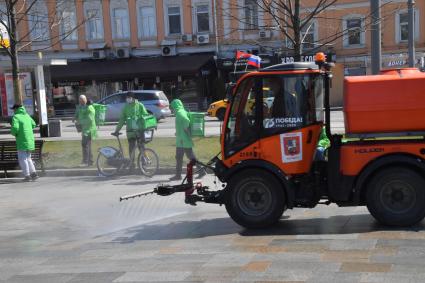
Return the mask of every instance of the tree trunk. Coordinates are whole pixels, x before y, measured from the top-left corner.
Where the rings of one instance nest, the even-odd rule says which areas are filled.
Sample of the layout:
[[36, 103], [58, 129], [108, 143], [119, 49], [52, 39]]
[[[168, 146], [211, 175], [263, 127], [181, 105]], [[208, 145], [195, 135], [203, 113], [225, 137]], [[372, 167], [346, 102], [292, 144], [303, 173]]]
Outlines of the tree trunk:
[[300, 25], [301, 27], [300, 18], [300, 0], [295, 0], [294, 7], [293, 23], [294, 27], [294, 56], [295, 62], [299, 62], [301, 61], [302, 49], [302, 39]]
[[12, 73], [14, 93], [14, 98], [15, 104], [20, 104], [21, 106], [23, 102], [21, 85], [19, 77], [18, 51], [17, 42], [16, 21], [15, 6], [10, 7], [10, 32], [9, 36], [10, 40], [10, 49], [11, 57]]

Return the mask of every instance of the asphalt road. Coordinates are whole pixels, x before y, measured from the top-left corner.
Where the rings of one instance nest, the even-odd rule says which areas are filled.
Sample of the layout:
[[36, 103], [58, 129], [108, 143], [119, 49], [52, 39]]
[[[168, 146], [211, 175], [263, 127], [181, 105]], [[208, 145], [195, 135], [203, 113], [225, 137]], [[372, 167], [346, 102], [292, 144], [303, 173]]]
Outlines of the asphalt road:
[[[15, 179], [0, 179], [0, 282], [222, 282], [387, 282], [425, 282], [425, 228], [424, 224], [408, 229], [391, 229], [379, 226], [363, 207], [353, 208], [339, 208], [333, 205], [314, 208], [289, 210], [275, 228], [255, 231], [244, 230], [230, 219], [222, 206], [202, 204], [194, 207], [184, 205], [182, 194], [165, 197], [152, 196], [119, 203], [119, 196], [149, 190], [159, 182], [165, 182], [168, 176], [151, 179], [133, 176], [110, 179], [97, 177], [55, 178], [42, 178], [34, 183], [20, 183]], [[205, 181], [208, 185], [215, 186], [210, 175]]]
[[[69, 120], [61, 121], [62, 133], [61, 137], [42, 138], [46, 140], [80, 140], [82, 135], [77, 132], [73, 122]], [[175, 137], [175, 117], [170, 117], [158, 122], [158, 129], [155, 133], [156, 137]], [[221, 134], [221, 122], [215, 118], [206, 116], [205, 119], [205, 132], [206, 136], [216, 136]], [[331, 122], [333, 133], [344, 133], [344, 123], [342, 111], [335, 111], [331, 113]], [[115, 129], [117, 123], [106, 123], [108, 124], [98, 127], [98, 134], [99, 138], [111, 138], [111, 134]], [[0, 138], [5, 139], [12, 139], [13, 137], [8, 129], [0, 130]], [[121, 131], [125, 134], [125, 128]]]

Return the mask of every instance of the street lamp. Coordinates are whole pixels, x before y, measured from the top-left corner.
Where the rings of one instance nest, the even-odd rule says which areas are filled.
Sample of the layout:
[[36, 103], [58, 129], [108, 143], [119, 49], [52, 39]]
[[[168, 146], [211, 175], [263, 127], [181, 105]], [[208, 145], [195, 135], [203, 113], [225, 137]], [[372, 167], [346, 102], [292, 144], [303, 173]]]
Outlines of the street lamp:
[[411, 68], [415, 67], [415, 60], [416, 62], [415, 55], [415, 18], [414, 7], [415, 1], [413, 0], [408, 0], [408, 26], [409, 24], [408, 31], [408, 47], [409, 57], [408, 61]]

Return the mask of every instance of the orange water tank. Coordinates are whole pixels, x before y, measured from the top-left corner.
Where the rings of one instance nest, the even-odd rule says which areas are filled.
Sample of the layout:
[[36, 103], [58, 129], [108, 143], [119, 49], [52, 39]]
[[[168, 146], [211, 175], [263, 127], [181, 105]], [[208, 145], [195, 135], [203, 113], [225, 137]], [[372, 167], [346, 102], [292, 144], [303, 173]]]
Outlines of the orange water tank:
[[418, 69], [408, 68], [404, 69], [399, 69], [382, 71], [380, 75], [346, 77], [344, 83], [344, 107], [345, 129], [346, 133], [356, 134], [357, 133], [382, 133], [395, 132], [418, 131], [425, 131], [425, 73], [420, 72]]

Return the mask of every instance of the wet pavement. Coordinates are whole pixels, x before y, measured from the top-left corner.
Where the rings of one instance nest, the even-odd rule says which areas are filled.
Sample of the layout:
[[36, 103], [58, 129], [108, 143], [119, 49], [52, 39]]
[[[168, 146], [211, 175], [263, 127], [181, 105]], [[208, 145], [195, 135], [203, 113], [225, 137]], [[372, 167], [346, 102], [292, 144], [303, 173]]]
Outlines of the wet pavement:
[[[165, 182], [168, 176], [150, 179], [134, 176], [112, 179], [93, 177], [57, 178], [42, 178], [34, 183], [21, 183], [14, 179], [0, 179], [0, 282], [347, 282], [425, 282], [425, 224], [407, 229], [391, 229], [379, 226], [363, 207], [351, 208], [339, 208], [333, 205], [314, 208], [288, 210], [275, 228], [253, 231], [244, 229], [236, 224], [228, 217], [223, 206], [200, 204], [194, 208], [183, 204], [183, 194], [167, 197], [151, 196], [119, 203], [119, 196], [149, 190], [159, 182]], [[213, 179], [210, 175], [205, 182], [219, 189], [221, 184], [213, 184]]]

